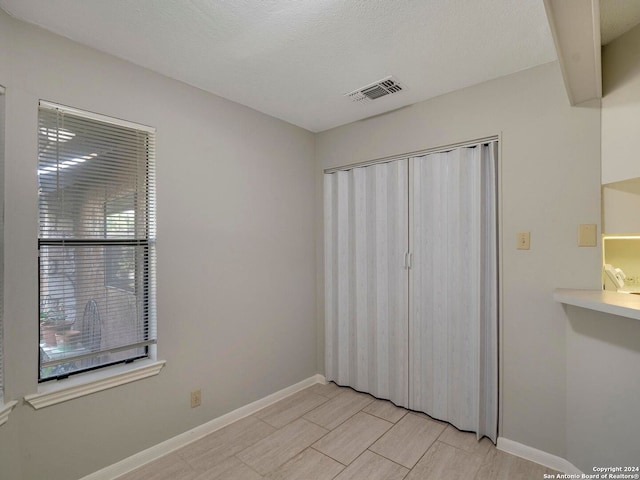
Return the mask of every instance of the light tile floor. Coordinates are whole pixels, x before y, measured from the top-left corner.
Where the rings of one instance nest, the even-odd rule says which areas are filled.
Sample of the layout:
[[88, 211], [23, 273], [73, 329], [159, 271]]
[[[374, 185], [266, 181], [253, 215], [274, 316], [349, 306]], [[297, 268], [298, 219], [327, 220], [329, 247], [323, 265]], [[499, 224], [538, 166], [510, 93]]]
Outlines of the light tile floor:
[[118, 480], [403, 480], [537, 480], [558, 472], [500, 451], [486, 438], [478, 442], [474, 434], [461, 432], [449, 424], [437, 421], [423, 414], [409, 411], [368, 395], [330, 383], [326, 385], [316, 384], [209, 435], [177, 451], [123, 476]]

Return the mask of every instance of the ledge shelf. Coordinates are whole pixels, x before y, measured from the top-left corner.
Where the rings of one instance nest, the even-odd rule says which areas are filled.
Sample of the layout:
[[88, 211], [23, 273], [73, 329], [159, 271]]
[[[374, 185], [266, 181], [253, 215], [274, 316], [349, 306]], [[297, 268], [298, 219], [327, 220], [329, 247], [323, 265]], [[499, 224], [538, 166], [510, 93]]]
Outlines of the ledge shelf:
[[153, 376], [158, 375], [166, 361], [142, 360], [138, 366], [126, 364], [85, 373], [56, 382], [39, 386], [38, 393], [25, 396], [24, 400], [36, 410], [66, 401]]
[[593, 310], [609, 314], [640, 320], [640, 295], [622, 293], [599, 290], [556, 289], [554, 292], [554, 298], [557, 302], [565, 304]]

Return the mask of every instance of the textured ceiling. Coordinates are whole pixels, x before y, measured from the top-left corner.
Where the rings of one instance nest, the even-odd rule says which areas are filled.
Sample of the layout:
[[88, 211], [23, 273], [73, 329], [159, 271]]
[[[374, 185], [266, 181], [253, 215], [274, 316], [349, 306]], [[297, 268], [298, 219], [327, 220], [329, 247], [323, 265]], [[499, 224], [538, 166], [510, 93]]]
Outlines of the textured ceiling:
[[601, 44], [606, 45], [640, 23], [640, 0], [600, 0], [600, 15], [601, 37]]
[[[0, 0], [0, 7], [12, 15], [82, 43], [316, 132], [398, 108], [419, 101], [554, 60], [556, 56], [542, 1], [486, 0], [60, 0]], [[393, 74], [407, 87], [406, 91], [366, 103], [352, 103], [342, 95], [379, 79]]]

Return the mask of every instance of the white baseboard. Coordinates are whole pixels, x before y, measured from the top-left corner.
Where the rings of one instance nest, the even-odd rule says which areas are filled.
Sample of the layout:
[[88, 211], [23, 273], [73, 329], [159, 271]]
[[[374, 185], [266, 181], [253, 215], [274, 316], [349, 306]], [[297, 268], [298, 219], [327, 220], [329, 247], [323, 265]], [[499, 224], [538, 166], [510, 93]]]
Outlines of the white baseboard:
[[545, 466], [552, 469], [557, 470], [563, 473], [581, 475], [581, 471], [567, 460], [563, 458], [534, 448], [503, 437], [499, 437], [497, 443], [497, 448], [505, 452]]
[[212, 420], [167, 440], [84, 477], [79, 480], [112, 480], [174, 451], [236, 421], [252, 414], [305, 388], [317, 383], [327, 383], [323, 375], [317, 374], [304, 380]]

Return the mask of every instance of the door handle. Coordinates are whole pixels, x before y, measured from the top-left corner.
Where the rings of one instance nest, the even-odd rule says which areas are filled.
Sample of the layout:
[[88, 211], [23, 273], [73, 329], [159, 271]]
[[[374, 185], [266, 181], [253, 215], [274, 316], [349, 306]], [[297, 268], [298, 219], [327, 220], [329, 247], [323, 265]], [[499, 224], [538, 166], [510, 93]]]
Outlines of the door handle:
[[406, 269], [408, 270], [412, 268], [412, 263], [413, 253], [408, 251], [404, 253], [404, 269]]

